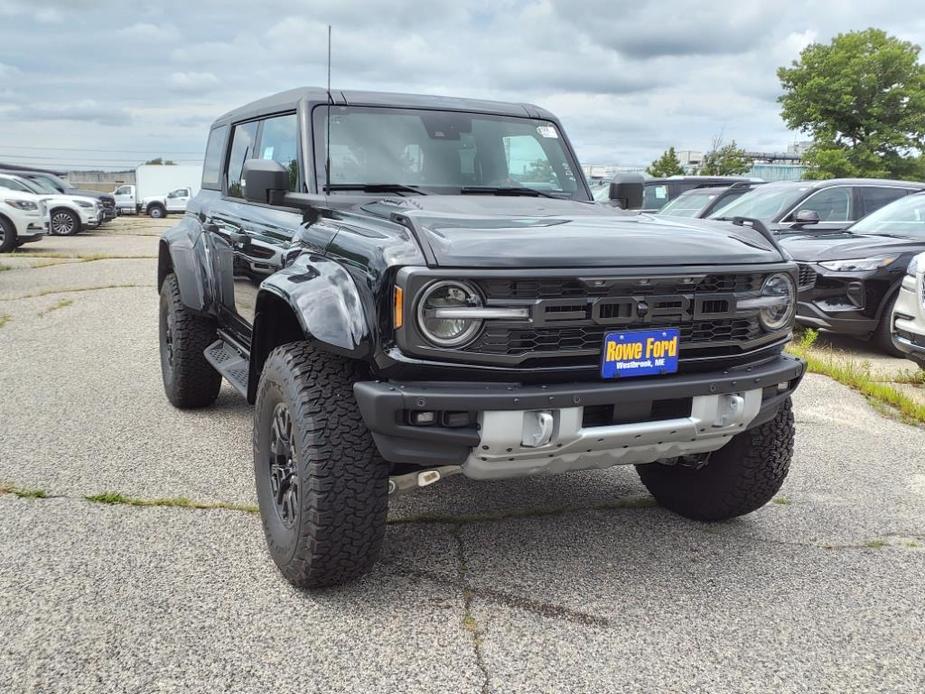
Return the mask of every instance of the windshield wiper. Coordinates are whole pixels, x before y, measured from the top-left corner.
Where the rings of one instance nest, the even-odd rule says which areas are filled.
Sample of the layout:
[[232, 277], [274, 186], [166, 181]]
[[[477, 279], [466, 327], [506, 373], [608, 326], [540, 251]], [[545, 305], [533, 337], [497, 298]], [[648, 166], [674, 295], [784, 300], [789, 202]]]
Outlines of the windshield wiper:
[[416, 186], [403, 184], [387, 183], [352, 183], [348, 184], [331, 184], [324, 187], [325, 191], [357, 191], [379, 193], [387, 193], [391, 192], [400, 193], [412, 193], [420, 195], [425, 195], [427, 194]]
[[546, 192], [526, 187], [501, 187], [479, 186], [467, 186], [460, 189], [460, 194], [481, 194], [503, 196], [522, 196], [541, 197], [556, 198], [556, 196]]

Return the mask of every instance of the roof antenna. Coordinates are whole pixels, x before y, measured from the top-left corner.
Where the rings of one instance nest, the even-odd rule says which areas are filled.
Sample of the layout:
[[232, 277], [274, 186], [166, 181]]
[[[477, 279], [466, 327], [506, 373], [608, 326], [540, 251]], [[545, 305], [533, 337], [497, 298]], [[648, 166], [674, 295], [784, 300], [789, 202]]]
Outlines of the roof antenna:
[[331, 164], [330, 147], [330, 131], [331, 127], [330, 112], [330, 108], [332, 100], [331, 91], [331, 45], [332, 27], [328, 24], [328, 43], [327, 66], [327, 95], [328, 101], [327, 105], [326, 126], [326, 153], [325, 172], [326, 174], [325, 195], [329, 193], [331, 184], [330, 173]]

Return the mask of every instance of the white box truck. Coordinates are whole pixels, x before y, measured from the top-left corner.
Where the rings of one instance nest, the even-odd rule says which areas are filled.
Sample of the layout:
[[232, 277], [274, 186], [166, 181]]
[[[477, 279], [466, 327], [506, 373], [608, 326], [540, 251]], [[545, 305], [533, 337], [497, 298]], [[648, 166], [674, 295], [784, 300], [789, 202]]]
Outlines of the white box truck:
[[162, 217], [171, 212], [184, 212], [190, 198], [199, 191], [202, 175], [202, 165], [153, 165], [148, 164], [138, 166], [135, 170], [135, 185], [119, 185], [113, 192], [117, 209], [122, 213], [131, 213], [148, 214], [153, 217]]

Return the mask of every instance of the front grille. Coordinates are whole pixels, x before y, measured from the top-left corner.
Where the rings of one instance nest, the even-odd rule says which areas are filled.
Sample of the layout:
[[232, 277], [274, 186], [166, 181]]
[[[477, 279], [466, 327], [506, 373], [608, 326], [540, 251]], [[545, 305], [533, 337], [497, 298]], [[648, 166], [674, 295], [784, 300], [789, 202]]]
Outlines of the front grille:
[[817, 274], [810, 264], [799, 263], [798, 266], [799, 273], [798, 278], [798, 285], [799, 289], [804, 290], [813, 288], [816, 284]]
[[[605, 334], [614, 329], [599, 327], [526, 328], [487, 327], [478, 339], [467, 347], [467, 351], [489, 354], [516, 356], [561, 352], [600, 352]], [[735, 343], [749, 341], [761, 336], [762, 330], [757, 318], [742, 318], [738, 319], [706, 320], [680, 325], [681, 356], [694, 353], [698, 348], [714, 346], [719, 347], [719, 343]], [[629, 328], [670, 327], [639, 324]]]

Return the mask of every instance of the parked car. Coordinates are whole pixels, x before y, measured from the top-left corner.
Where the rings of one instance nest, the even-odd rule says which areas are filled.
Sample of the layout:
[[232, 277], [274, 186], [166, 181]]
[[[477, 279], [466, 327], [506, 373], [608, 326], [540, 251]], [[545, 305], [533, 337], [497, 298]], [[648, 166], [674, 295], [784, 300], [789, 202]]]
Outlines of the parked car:
[[147, 214], [153, 218], [161, 218], [166, 217], [168, 213], [183, 213], [194, 194], [192, 188], [180, 188], [163, 195], [144, 198], [140, 201], [138, 211], [143, 214]]
[[842, 232], [819, 234], [789, 235], [781, 239], [781, 244], [805, 270], [816, 276], [812, 284], [801, 289], [797, 313], [797, 323], [831, 332], [873, 339], [884, 352], [898, 357], [904, 353], [892, 334], [891, 314], [898, 299], [906, 268], [913, 256], [925, 250], [925, 193], [904, 197], [874, 212]]
[[12, 190], [33, 196], [36, 201], [42, 200], [47, 207], [50, 219], [49, 230], [52, 235], [71, 235], [79, 233], [86, 228], [94, 228], [100, 225], [103, 217], [101, 208], [97, 199], [78, 195], [52, 194], [46, 192], [33, 181], [22, 177], [4, 174], [0, 174], [0, 189]]
[[823, 181], [797, 181], [775, 182], [760, 186], [712, 213], [710, 217], [714, 219], [731, 219], [737, 216], [759, 219], [775, 233], [843, 230], [861, 218], [902, 197], [925, 189], [925, 183], [876, 179], [831, 179]]
[[389, 492], [426, 486], [454, 473], [482, 481], [632, 463], [657, 501], [684, 516], [713, 521], [749, 513], [771, 500], [787, 475], [794, 436], [790, 396], [803, 375], [804, 363], [782, 352], [791, 335], [798, 271], [765, 229], [699, 220], [670, 221], [595, 205], [568, 138], [553, 114], [530, 104], [337, 90], [334, 105], [324, 89], [297, 89], [257, 101], [219, 117], [209, 133], [202, 187], [185, 216], [161, 238], [158, 265], [161, 365], [166, 396], [178, 408], [208, 407], [217, 397], [223, 377], [255, 406], [253, 442], [257, 495], [269, 552], [289, 582], [313, 588], [350, 580], [373, 566], [384, 537]]
[[110, 194], [92, 190], [74, 188], [61, 178], [50, 173], [24, 170], [2, 170], [0, 173], [17, 176], [30, 180], [48, 194], [57, 194], [87, 198], [92, 198], [98, 201], [101, 212], [101, 223], [108, 222], [117, 216], [114, 197]]
[[688, 190], [672, 200], [659, 210], [658, 215], [697, 218], [707, 218], [715, 211], [737, 199], [756, 187], [763, 184], [762, 182], [744, 181], [733, 183], [729, 185], [704, 187]]
[[0, 253], [10, 253], [23, 244], [38, 241], [46, 234], [48, 226], [48, 212], [44, 202], [32, 194], [6, 189], [0, 189]]
[[913, 257], [908, 265], [893, 307], [892, 320], [894, 342], [900, 351], [921, 368], [925, 370], [925, 252]]
[[[671, 177], [646, 178], [643, 182], [644, 190], [640, 210], [644, 212], [656, 212], [669, 202], [687, 191], [698, 188], [728, 185], [739, 182], [760, 182], [760, 179], [752, 179], [740, 176], [669, 176]], [[601, 201], [610, 200], [613, 205], [620, 197], [616, 186], [611, 185], [606, 192], [599, 191], [596, 200]], [[623, 178], [628, 180], [630, 176], [619, 175], [614, 181]]]
[[[197, 193], [202, 174], [202, 165], [149, 165], [138, 166], [135, 170], [135, 183], [120, 185], [113, 192], [115, 203], [120, 212], [139, 213], [154, 212], [153, 216], [162, 216], [168, 212], [174, 211], [179, 212], [185, 210], [185, 205], [191, 197]], [[181, 206], [177, 195], [170, 199], [170, 205], [166, 204], [169, 196], [180, 191], [187, 191], [186, 199]]]

